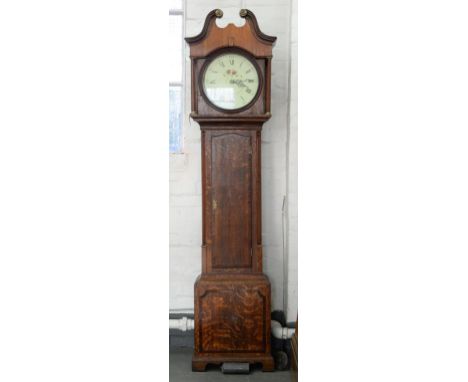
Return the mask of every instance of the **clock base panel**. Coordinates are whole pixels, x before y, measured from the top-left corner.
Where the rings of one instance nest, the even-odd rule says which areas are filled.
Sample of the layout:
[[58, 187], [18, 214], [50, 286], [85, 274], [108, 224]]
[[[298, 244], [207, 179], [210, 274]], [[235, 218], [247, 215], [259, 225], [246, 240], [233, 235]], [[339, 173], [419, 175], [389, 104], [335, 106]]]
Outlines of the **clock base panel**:
[[196, 371], [204, 371], [207, 364], [220, 364], [224, 362], [236, 362], [261, 363], [264, 371], [272, 371], [274, 367], [273, 359], [271, 355], [270, 330], [271, 319], [270, 284], [268, 278], [260, 273], [252, 273], [248, 274], [201, 274], [195, 284], [195, 348], [192, 363], [192, 369]]

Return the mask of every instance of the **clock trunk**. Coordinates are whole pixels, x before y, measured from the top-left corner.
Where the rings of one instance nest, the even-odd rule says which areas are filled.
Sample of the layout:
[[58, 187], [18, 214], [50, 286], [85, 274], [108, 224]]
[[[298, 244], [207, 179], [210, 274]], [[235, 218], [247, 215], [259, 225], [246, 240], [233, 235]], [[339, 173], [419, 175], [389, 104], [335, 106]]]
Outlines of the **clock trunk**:
[[209, 177], [207, 181], [210, 186], [210, 194], [207, 199], [211, 201], [211, 219], [212, 265], [213, 269], [251, 269], [252, 263], [252, 158], [252, 133], [234, 130], [226, 132], [224, 131], [210, 132], [205, 136], [210, 142], [209, 159]]

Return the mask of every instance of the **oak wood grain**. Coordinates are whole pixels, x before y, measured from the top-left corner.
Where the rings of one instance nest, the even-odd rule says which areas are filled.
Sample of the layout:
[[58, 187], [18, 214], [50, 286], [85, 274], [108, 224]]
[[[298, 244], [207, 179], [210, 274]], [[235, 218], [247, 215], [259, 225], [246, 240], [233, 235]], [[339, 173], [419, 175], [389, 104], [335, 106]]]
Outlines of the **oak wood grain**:
[[[261, 32], [254, 14], [248, 10], [241, 10], [240, 14], [246, 21], [242, 28], [231, 24], [224, 28], [219, 28], [214, 21], [223, 15], [220, 10], [213, 10], [207, 15], [203, 29], [198, 35], [185, 38], [190, 47], [191, 67], [191, 118], [198, 122], [201, 130], [202, 190], [202, 272], [194, 285], [195, 313], [194, 354], [192, 360], [192, 370], [203, 371], [208, 363], [239, 362], [262, 363], [264, 371], [272, 371], [274, 366], [271, 354], [270, 335], [271, 289], [269, 280], [262, 272], [261, 185], [261, 132], [263, 123], [270, 118], [271, 61], [273, 44], [276, 39]], [[224, 110], [213, 105], [203, 93], [202, 78], [206, 66], [215, 56], [227, 52], [235, 52], [243, 55], [251, 61], [259, 75], [259, 91], [251, 103], [238, 110]]]

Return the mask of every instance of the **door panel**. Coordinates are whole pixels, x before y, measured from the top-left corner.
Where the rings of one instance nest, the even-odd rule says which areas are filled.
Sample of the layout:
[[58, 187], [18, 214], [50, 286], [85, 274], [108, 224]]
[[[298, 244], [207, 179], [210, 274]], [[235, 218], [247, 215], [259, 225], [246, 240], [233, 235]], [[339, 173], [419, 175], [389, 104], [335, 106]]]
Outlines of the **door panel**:
[[266, 346], [266, 300], [262, 288], [243, 285], [232, 285], [228, 288], [212, 287], [199, 298], [201, 316], [199, 325], [201, 350], [207, 352], [266, 352]]
[[252, 141], [250, 132], [224, 132], [211, 135], [211, 193], [212, 199], [211, 203], [212, 241], [212, 268], [251, 268], [252, 228]]

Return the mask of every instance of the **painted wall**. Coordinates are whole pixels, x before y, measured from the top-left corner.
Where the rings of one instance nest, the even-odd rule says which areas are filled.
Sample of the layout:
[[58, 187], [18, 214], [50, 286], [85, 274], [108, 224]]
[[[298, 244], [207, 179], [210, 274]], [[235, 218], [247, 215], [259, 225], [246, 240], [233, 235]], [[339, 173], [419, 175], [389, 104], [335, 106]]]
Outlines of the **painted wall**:
[[[264, 258], [264, 271], [270, 279], [272, 286], [272, 308], [287, 311], [288, 320], [295, 320], [297, 312], [297, 72], [297, 33], [296, 25], [297, 2], [288, 0], [226, 0], [220, 1], [186, 0], [186, 27], [185, 36], [197, 35], [202, 28], [206, 14], [214, 8], [222, 8], [224, 15], [218, 25], [223, 26], [230, 22], [240, 25], [244, 22], [238, 15], [240, 9], [247, 8], [253, 11], [263, 32], [278, 37], [273, 51], [272, 72], [272, 117], [264, 126], [262, 134], [262, 206]], [[201, 173], [200, 132], [198, 124], [187, 117], [190, 111], [189, 60], [187, 48], [186, 53], [186, 87], [184, 133], [184, 154], [171, 154], [170, 161], [170, 307], [171, 311], [184, 310], [193, 310], [193, 284], [201, 269]]]

